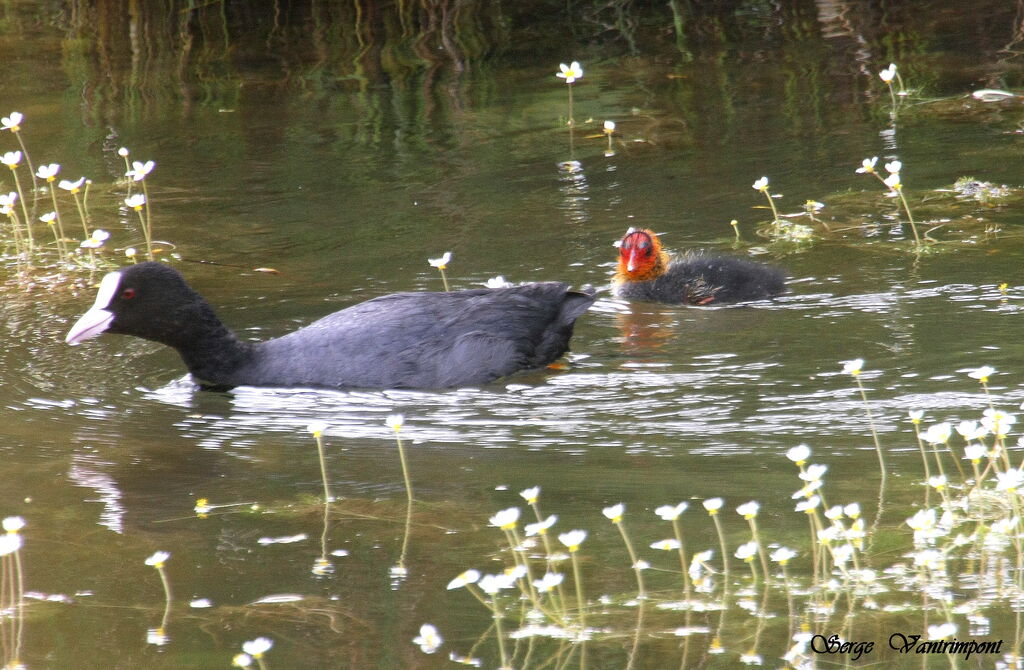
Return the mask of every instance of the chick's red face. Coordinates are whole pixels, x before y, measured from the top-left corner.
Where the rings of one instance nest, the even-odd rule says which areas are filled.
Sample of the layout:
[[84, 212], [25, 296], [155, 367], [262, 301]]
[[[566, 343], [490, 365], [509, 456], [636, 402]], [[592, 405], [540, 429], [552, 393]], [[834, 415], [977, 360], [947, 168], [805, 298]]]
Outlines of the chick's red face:
[[619, 248], [620, 260], [625, 266], [626, 272], [633, 272], [646, 267], [653, 263], [655, 258], [655, 248], [650, 235], [643, 231], [635, 231], [626, 234], [622, 239]]

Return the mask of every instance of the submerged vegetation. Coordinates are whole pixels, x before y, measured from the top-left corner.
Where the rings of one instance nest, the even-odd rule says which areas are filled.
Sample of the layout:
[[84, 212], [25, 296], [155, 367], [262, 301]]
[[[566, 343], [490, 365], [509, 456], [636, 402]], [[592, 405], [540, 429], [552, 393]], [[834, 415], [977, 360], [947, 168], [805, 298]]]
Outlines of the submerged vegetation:
[[[766, 660], [779, 655], [790, 668], [813, 668], [822, 654], [874, 662], [900, 654], [936, 654], [954, 668], [979, 653], [998, 667], [1017, 668], [1024, 653], [1024, 633], [1006, 639], [1002, 628], [993, 628], [992, 617], [1002, 610], [1018, 608], [1024, 589], [1021, 497], [1024, 493], [1024, 463], [1011, 460], [1009, 435], [1017, 416], [991, 406], [977, 419], [935, 423], [921, 431], [925, 409], [910, 409], [906, 418], [922, 458], [922, 469], [914, 478], [917, 512], [899, 523], [887, 506], [887, 467], [879, 445], [880, 489], [873, 499], [835, 501], [824, 486], [829, 464], [812, 461], [812, 449], [800, 444], [784, 454], [798, 469], [794, 512], [806, 516], [809, 533], [777, 540], [773, 527], [756, 523], [764, 508], [755, 500], [734, 506], [735, 512], [746, 524], [747, 536], [733, 522], [723, 531], [723, 498], [702, 500], [719, 540], [717, 546], [689, 547], [683, 537], [693, 535], [698, 521], [681, 522], [690, 502], [659, 506], [653, 513], [671, 524], [671, 537], [649, 543], [650, 549], [669, 555], [668, 561], [635, 551], [625, 528], [625, 506], [619, 503], [601, 511], [619, 529], [629, 561], [617, 566], [612, 555], [588, 556], [581, 546], [596, 530], [552, 531], [559, 517], [541, 513], [538, 486], [520, 492], [537, 519], [520, 527], [520, 509], [514, 506], [490, 516], [490, 525], [503, 531], [504, 547], [498, 556], [508, 567], [491, 575], [472, 568], [451, 579], [448, 590], [465, 589], [485, 607], [494, 622], [472, 646], [449, 644], [451, 660], [483, 667], [482, 645], [493, 636], [502, 668], [585, 667], [587, 655], [604, 645], [625, 647], [623, 667], [643, 667], [641, 644], [677, 638], [682, 668], [706, 654], [721, 654], [746, 666], [776, 665]], [[603, 595], [587, 594], [580, 567], [585, 560], [589, 574], [631, 567], [636, 575], [636, 590]], [[863, 360], [846, 363], [843, 370], [858, 380], [872, 435], [878, 440], [864, 388], [859, 383]], [[986, 392], [993, 368], [986, 366], [968, 372]], [[745, 564], [745, 574], [730, 573], [730, 555]], [[910, 630], [920, 633], [910, 641], [895, 636]], [[561, 548], [548, 540], [556, 532]], [[727, 642], [743, 638], [742, 647]]]

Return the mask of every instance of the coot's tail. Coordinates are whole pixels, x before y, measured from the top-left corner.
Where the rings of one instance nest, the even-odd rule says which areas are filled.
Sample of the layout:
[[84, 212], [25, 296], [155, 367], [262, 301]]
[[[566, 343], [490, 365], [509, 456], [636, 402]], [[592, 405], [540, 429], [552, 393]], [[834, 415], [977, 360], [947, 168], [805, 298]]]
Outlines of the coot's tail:
[[569, 348], [569, 341], [572, 337], [575, 321], [593, 305], [596, 299], [596, 291], [591, 287], [587, 286], [578, 291], [565, 291], [560, 305], [556, 314], [542, 334], [542, 338], [536, 349], [534, 367], [547, 365], [562, 356]]

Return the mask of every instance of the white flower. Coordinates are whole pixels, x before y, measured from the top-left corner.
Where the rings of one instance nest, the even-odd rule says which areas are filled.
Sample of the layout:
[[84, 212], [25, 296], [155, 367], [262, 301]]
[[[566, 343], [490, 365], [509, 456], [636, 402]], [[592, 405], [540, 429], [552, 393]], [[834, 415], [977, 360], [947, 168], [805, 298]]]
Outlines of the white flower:
[[10, 534], [15, 534], [19, 532], [27, 525], [25, 519], [20, 516], [10, 516], [4, 518], [1, 523], [4, 531]]
[[75, 181], [66, 180], [62, 180], [57, 184], [61, 189], [69, 191], [73, 194], [78, 192], [87, 179], [84, 176]]
[[60, 169], [60, 164], [45, 164], [39, 166], [36, 172], [36, 176], [41, 179], [52, 181]]
[[10, 533], [5, 535], [0, 536], [0, 556], [5, 556], [13, 553], [17, 551], [22, 547], [23, 541], [21, 535]]
[[948, 481], [945, 475], [931, 476], [927, 481], [928, 485], [935, 489], [940, 491], [947, 486]]
[[968, 376], [978, 380], [983, 383], [987, 383], [989, 377], [996, 372], [992, 366], [985, 365], [969, 372]]
[[536, 503], [540, 492], [540, 486], [534, 486], [523, 490], [519, 494], [528, 504], [532, 504]]
[[571, 84], [583, 77], [583, 70], [579, 62], [573, 60], [570, 65], [560, 64], [559, 65], [560, 72], [556, 73], [557, 77], [564, 79], [567, 84]]
[[791, 559], [797, 555], [795, 551], [785, 547], [780, 547], [770, 554], [771, 560], [784, 565]]
[[854, 502], [849, 504], [844, 507], [844, 511], [845, 515], [851, 519], [858, 519], [861, 513], [859, 503]]
[[257, 637], [256, 639], [243, 643], [242, 648], [244, 652], [257, 659], [261, 658], [263, 654], [271, 649], [273, 645], [273, 641], [266, 637]]
[[849, 374], [855, 376], [859, 375], [863, 368], [864, 360], [859, 358], [843, 362], [842, 372], [845, 374]]
[[165, 631], [161, 626], [157, 628], [151, 628], [147, 630], [147, 637], [146, 639], [147, 643], [156, 646], [162, 646], [168, 643], [169, 639]]
[[323, 421], [315, 421], [307, 424], [306, 430], [312, 434], [316, 437], [318, 437], [322, 435], [328, 427], [328, 423]]
[[746, 561], [752, 560], [757, 554], [758, 547], [756, 542], [750, 541], [738, 547], [735, 553], [735, 556], [740, 559]]
[[751, 501], [737, 507], [736, 512], [748, 520], [753, 518], [757, 515], [759, 508], [759, 504], [755, 501]]
[[921, 420], [924, 414], [924, 410], [917, 409], [919, 410], [912, 410], [908, 411], [908, 416], [913, 423], [918, 424]]
[[80, 246], [84, 248], [94, 249], [102, 247], [104, 242], [111, 237], [107, 231], [101, 229], [97, 229], [92, 232], [90, 237], [82, 242]]
[[450, 261], [452, 257], [452, 253], [450, 251], [446, 251], [440, 258], [432, 259], [428, 259], [428, 263], [432, 266], [441, 269], [445, 269]]
[[681, 545], [677, 539], [671, 538], [654, 542], [649, 545], [653, 549], [657, 549], [666, 551], [679, 549]]
[[385, 422], [387, 426], [391, 428], [397, 432], [403, 427], [404, 423], [404, 416], [401, 414], [391, 414], [387, 417]]
[[1012, 425], [1016, 423], [1016, 416], [1005, 412], [1001, 410], [989, 408], [984, 410], [981, 425], [998, 437], [1004, 437], [1009, 431]]
[[914, 530], [914, 542], [919, 543], [928, 541], [945, 533], [937, 528], [937, 517], [935, 508], [921, 509], [911, 517], [906, 520], [907, 525]]
[[9, 116], [0, 118], [0, 129], [5, 130], [10, 130], [13, 132], [17, 132], [23, 119], [23, 114], [15, 111], [10, 114]]
[[531, 537], [535, 535], [544, 535], [557, 521], [557, 515], [549, 515], [547, 518], [539, 522], [526, 525], [524, 529], [526, 537]]
[[498, 275], [487, 280], [484, 284], [485, 287], [494, 289], [497, 288], [506, 288], [514, 285], [510, 282], [506, 281], [502, 275]]
[[942, 422], [931, 426], [925, 431], [921, 433], [921, 438], [931, 444], [943, 444], [947, 442], [951, 435], [952, 429], [949, 422]]
[[752, 185], [754, 189], [762, 192], [767, 191], [768, 185], [768, 179], [765, 175], [755, 181]]
[[14, 151], [12, 152], [7, 152], [0, 156], [0, 162], [12, 169], [13, 169], [20, 163], [22, 155], [20, 151]]
[[843, 518], [843, 509], [841, 505], [836, 505], [824, 511], [824, 515], [827, 519], [831, 521], [835, 521], [839, 520]]
[[126, 147], [122, 147], [117, 150], [117, 154], [123, 158], [128, 156], [129, 155], [129, 151]]
[[413, 639], [413, 643], [417, 644], [424, 653], [429, 654], [436, 652], [443, 643], [443, 639], [439, 634], [435, 626], [428, 624], [423, 624], [420, 629], [419, 636]]
[[554, 573], [548, 572], [540, 579], [533, 582], [538, 592], [543, 593], [550, 591], [563, 582], [564, 576], [559, 573]]
[[170, 558], [170, 553], [165, 551], [157, 551], [145, 560], [145, 564], [151, 566], [158, 568], [163, 567], [163, 564]]
[[886, 186], [893, 190], [899, 190], [901, 187], [901, 183], [899, 173], [893, 173], [886, 177], [883, 181]]
[[715, 498], [707, 499], [702, 502], [703, 506], [710, 515], [713, 515], [717, 513], [723, 505], [724, 502], [722, 498]]
[[1004, 472], [996, 472], [997, 483], [996, 490], [1007, 491], [1014, 493], [1024, 485], [1024, 470], [1010, 468]]
[[515, 583], [515, 578], [503, 573], [496, 575], [487, 574], [478, 581], [478, 586], [481, 590], [490, 595], [494, 595], [501, 590], [512, 588]]
[[940, 640], [955, 635], [957, 630], [957, 626], [949, 622], [936, 625], [929, 625], [927, 629], [928, 640]]
[[740, 655], [740, 662], [746, 665], [755, 665], [759, 666], [763, 665], [763, 659], [761, 655], [757, 654], [752, 650], [751, 650], [746, 653]]
[[805, 486], [791, 495], [791, 499], [808, 498], [816, 491], [823, 486], [823, 482], [820, 479], [808, 482]]
[[840, 533], [840, 528], [834, 525], [821, 529], [817, 534], [820, 543], [827, 544], [838, 538]]
[[802, 511], [810, 514], [819, 505], [820, 501], [819, 496], [815, 495], [803, 501], [798, 502], [795, 507], [795, 511]]
[[985, 449], [984, 445], [978, 444], [972, 444], [964, 447], [964, 458], [978, 463], [985, 455]]
[[126, 257], [130, 258], [134, 258], [137, 254], [137, 250], [133, 247], [127, 247], [124, 252]]
[[616, 125], [614, 121], [610, 120], [605, 120], [603, 126], [604, 132], [610, 134], [614, 132]]
[[659, 506], [655, 511], [655, 514], [664, 520], [671, 521], [677, 519], [688, 507], [688, 502], [681, 502], [674, 506], [670, 505]]
[[124, 204], [129, 208], [137, 210], [135, 211], [141, 210], [146, 201], [145, 195], [141, 193], [137, 193], [125, 199]]
[[498, 512], [489, 519], [491, 525], [503, 529], [512, 529], [516, 524], [520, 515], [520, 510], [516, 507], [512, 507]]
[[234, 656], [232, 660], [232, 665], [236, 667], [240, 667], [245, 668], [250, 667], [252, 663], [252, 657], [247, 654], [243, 653], [239, 653]]
[[901, 161], [896, 160], [889, 162], [885, 163], [884, 168], [891, 174], [896, 174], [900, 172], [902, 165]]
[[991, 532], [1001, 535], [1009, 536], [1013, 531], [1019, 522], [1019, 518], [1015, 515], [1014, 517], [1001, 519], [993, 523], [991, 527]]
[[0, 206], [6, 209], [13, 208], [17, 200], [18, 196], [17, 192], [11, 192], [5, 195], [0, 193]]
[[888, 67], [879, 72], [879, 75], [883, 82], [887, 83], [887, 84], [892, 82], [895, 76], [897, 67], [894, 63], [890, 63]]
[[983, 438], [989, 431], [985, 428], [980, 426], [977, 421], [969, 420], [965, 420], [958, 423], [955, 429], [967, 442]]
[[790, 460], [799, 465], [805, 462], [812, 452], [807, 445], [802, 444], [789, 449], [786, 453], [786, 457]]
[[603, 515], [614, 523], [618, 523], [621, 521], [624, 510], [624, 503], [619, 503], [603, 509], [602, 510]]
[[470, 569], [462, 573], [447, 584], [447, 590], [451, 590], [463, 587], [467, 585], [476, 583], [480, 578], [480, 572], [474, 569]]
[[873, 173], [875, 169], [875, 166], [878, 160], [877, 156], [867, 159], [863, 159], [861, 167], [856, 169], [856, 173]]
[[56, 212], [49, 212], [40, 216], [39, 219], [42, 222], [49, 224], [53, 224], [56, 220]]
[[837, 566], [842, 566], [849, 561], [852, 556], [854, 549], [852, 545], [848, 544], [841, 544], [833, 549], [832, 553], [833, 559]]
[[799, 473], [799, 478], [805, 481], [812, 482], [820, 480], [828, 469], [828, 466], [823, 464], [810, 464], [804, 472]]
[[140, 181], [146, 177], [155, 167], [155, 161], [149, 160], [144, 163], [139, 161], [133, 161], [132, 165], [132, 169], [125, 174], [135, 181]]
[[561, 534], [557, 537], [561, 543], [568, 548], [570, 552], [574, 552], [578, 550], [580, 546], [587, 536], [587, 531], [583, 530], [574, 530]]

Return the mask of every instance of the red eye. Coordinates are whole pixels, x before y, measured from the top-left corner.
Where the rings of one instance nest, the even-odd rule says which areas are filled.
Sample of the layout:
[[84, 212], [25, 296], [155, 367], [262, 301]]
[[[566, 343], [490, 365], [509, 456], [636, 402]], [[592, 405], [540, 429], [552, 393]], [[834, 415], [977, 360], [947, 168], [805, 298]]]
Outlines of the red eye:
[[136, 293], [133, 288], [129, 288], [124, 290], [121, 294], [121, 299], [129, 300], [135, 297]]

